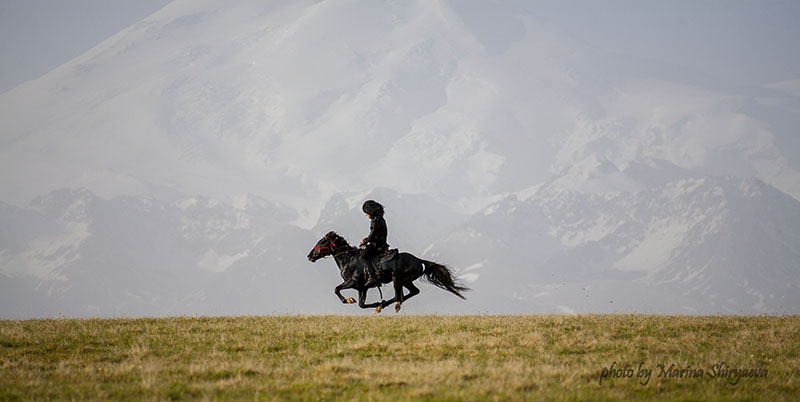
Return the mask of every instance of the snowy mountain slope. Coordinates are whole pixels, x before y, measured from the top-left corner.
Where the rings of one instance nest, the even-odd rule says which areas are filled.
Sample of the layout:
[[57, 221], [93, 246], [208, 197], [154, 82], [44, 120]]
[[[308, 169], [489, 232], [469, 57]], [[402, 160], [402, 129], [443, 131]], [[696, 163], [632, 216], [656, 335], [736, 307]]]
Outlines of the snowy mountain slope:
[[[22, 284], [15, 292], [3, 295], [3, 314], [56, 314], [51, 306], [58, 306], [60, 312], [81, 315], [145, 314], [149, 315], [185, 312], [214, 293], [214, 286], [224, 272], [244, 265], [254, 269], [265, 263], [262, 252], [265, 239], [283, 235], [289, 222], [296, 217], [292, 211], [251, 196], [236, 207], [203, 197], [184, 198], [168, 204], [146, 196], [103, 199], [84, 189], [63, 189], [36, 199], [28, 209], [3, 205], [2, 222], [16, 222], [15, 226], [4, 226], [0, 268], [6, 281]], [[18, 311], [26, 305], [23, 300], [36, 299], [30, 295], [35, 293], [41, 301], [50, 300], [51, 309]], [[28, 294], [19, 300], [5, 298], [18, 293]], [[313, 244], [314, 238], [308, 235], [305, 244]], [[283, 278], [281, 273], [271, 273], [272, 278]], [[272, 309], [279, 310], [287, 306], [273, 305]]]
[[[504, 198], [470, 217], [452, 213], [444, 202], [420, 195], [402, 195], [384, 189], [352, 198], [377, 198], [386, 202], [391, 244], [425, 258], [449, 264], [472, 289], [467, 304], [429, 286], [422, 286], [424, 303], [412, 307], [410, 312], [602, 312], [639, 311], [669, 313], [779, 313], [796, 311], [798, 281], [800, 202], [757, 179], [707, 177], [682, 180], [636, 193], [587, 194], [547, 185]], [[330, 291], [340, 280], [335, 264], [328, 259], [312, 265], [303, 258], [315, 241], [328, 230], [339, 230], [355, 244], [368, 227], [358, 205], [337, 194], [330, 200], [318, 225], [311, 232], [289, 224], [296, 216], [290, 210], [251, 196], [235, 206], [204, 197], [180, 198], [167, 203], [148, 196], [103, 199], [86, 190], [64, 189], [42, 196], [25, 209], [3, 204], [1, 219], [12, 224], [2, 230], [2, 315], [7, 316], [51, 316], [61, 313], [71, 315], [257, 314], [283, 312], [355, 313], [359, 310], [342, 309]]]
[[[520, 303], [541, 306], [561, 305], [571, 311], [641, 311], [644, 306], [650, 311], [671, 312], [787, 312], [796, 310], [800, 255], [794, 246], [800, 239], [796, 228], [800, 226], [800, 202], [756, 179], [705, 177], [674, 182], [659, 188], [633, 193], [611, 193], [596, 195], [562, 190], [552, 186], [541, 188], [534, 194], [523, 200], [513, 196], [490, 206], [436, 243], [430, 254], [464, 269], [462, 276], [486, 291], [484, 303], [503, 293], [516, 295]], [[592, 300], [581, 300], [585, 294], [587, 288], [593, 291]], [[560, 288], [571, 289], [568, 294], [553, 292]], [[606, 298], [606, 302], [597, 304], [597, 298]]]
[[[603, 104], [608, 116], [600, 119], [579, 121], [574, 132], [569, 135], [559, 153], [553, 168], [555, 172], [567, 171], [562, 180], [567, 188], [585, 191], [601, 192], [610, 190], [631, 191], [645, 188], [632, 183], [629, 176], [615, 172], [626, 170], [631, 163], [648, 163], [662, 161], [681, 169], [703, 175], [730, 175], [742, 177], [757, 176], [797, 198], [800, 178], [797, 168], [798, 143], [791, 141], [787, 124], [796, 127], [796, 104], [766, 106], [754, 99], [663, 82], [634, 80], [616, 89], [614, 93], [603, 97]], [[598, 159], [610, 167], [612, 174], [597, 168], [588, 172], [608, 176], [605, 180], [595, 177], [589, 178], [586, 169], [578, 170], [575, 166], [598, 166]], [[788, 96], [776, 96], [790, 102]]]
[[[368, 222], [360, 211], [360, 202], [352, 208], [338, 195], [329, 204], [331, 212], [336, 199], [345, 204], [341, 214], [326, 214], [332, 221], [321, 221], [318, 226], [331, 228], [308, 231], [289, 224], [297, 217], [292, 210], [253, 196], [226, 201], [197, 196], [164, 201], [152, 196], [128, 196], [104, 199], [85, 189], [61, 189], [38, 198], [26, 209], [0, 203], [0, 221], [4, 222], [0, 236], [0, 317], [77, 316], [120, 316], [204, 314], [355, 313], [360, 310], [340, 304], [332, 289], [342, 281], [335, 263], [328, 258], [313, 265], [304, 258], [322, 234], [334, 228], [340, 230], [340, 223], [361, 223], [350, 240], [356, 244]], [[366, 196], [386, 200], [396, 246], [420, 255], [422, 245], [413, 246], [415, 238], [429, 241], [450, 222], [462, 219], [437, 201], [421, 195], [401, 195], [388, 190], [376, 190]], [[422, 305], [411, 310], [419, 312], [441, 311], [438, 305]], [[413, 216], [414, 208], [421, 206], [435, 217]], [[373, 290], [370, 301], [379, 296]], [[413, 231], [416, 236], [403, 235]]]
[[653, 67], [619, 66], [613, 55], [600, 53], [536, 18], [534, 11], [518, 7], [457, 2], [241, 2], [223, 5], [210, 1], [175, 2], [45, 76], [0, 96], [1, 166], [8, 173], [0, 178], [0, 199], [22, 206], [34, 197], [62, 187], [85, 187], [104, 197], [173, 191], [214, 196], [250, 193], [310, 211], [302, 220], [309, 227], [326, 200], [341, 189], [356, 192], [389, 186], [402, 193], [442, 193], [467, 198], [520, 190], [542, 182], [571, 165], [588, 158], [608, 159], [620, 169], [655, 158], [707, 174], [753, 174], [797, 197], [797, 148], [782, 148], [790, 134], [772, 126], [771, 116], [779, 114], [784, 127], [797, 119], [797, 102], [789, 92], [773, 91], [756, 111], [750, 98], [650, 79], [662, 75]]

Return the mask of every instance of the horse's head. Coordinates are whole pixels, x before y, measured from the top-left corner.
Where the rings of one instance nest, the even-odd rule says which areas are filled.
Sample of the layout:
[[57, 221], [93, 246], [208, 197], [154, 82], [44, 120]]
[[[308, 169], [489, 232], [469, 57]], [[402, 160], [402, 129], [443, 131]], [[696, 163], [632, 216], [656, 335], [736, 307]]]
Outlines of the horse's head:
[[321, 258], [335, 254], [337, 250], [345, 250], [348, 246], [346, 240], [336, 233], [331, 231], [318, 241], [314, 247], [309, 253], [307, 257], [310, 262], [315, 262]]

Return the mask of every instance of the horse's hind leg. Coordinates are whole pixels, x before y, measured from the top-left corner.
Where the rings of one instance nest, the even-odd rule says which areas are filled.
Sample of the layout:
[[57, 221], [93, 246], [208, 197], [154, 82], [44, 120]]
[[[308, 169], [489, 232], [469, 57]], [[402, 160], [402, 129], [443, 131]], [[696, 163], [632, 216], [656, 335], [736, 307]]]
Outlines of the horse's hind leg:
[[381, 312], [384, 308], [393, 303], [397, 300], [397, 295], [396, 295], [390, 299], [379, 302], [374, 313], [376, 314]]
[[[396, 267], [392, 275], [395, 294], [393, 298], [382, 302], [376, 312], [378, 312], [392, 303], [396, 301], [396, 311], [398, 313], [404, 300], [413, 296], [421, 292], [413, 285], [413, 281], [420, 277], [424, 271], [423, 263], [415, 257], [407, 253], [400, 253], [397, 262]], [[409, 294], [404, 295], [402, 290], [404, 286], [409, 290]]]
[[403, 284], [397, 280], [395, 279], [394, 283], [393, 281], [396, 301], [396, 305], [395, 307], [396, 313], [400, 311], [401, 307], [401, 303], [402, 304], [404, 300], [403, 289]]
[[368, 289], [361, 289], [357, 292], [359, 292], [359, 300], [358, 302], [360, 307], [364, 309], [376, 307], [380, 307], [381, 303], [382, 302], [378, 302], [367, 304], [366, 301], [367, 293]]
[[403, 296], [404, 301], [420, 293], [420, 290], [412, 283], [414, 282], [409, 282], [403, 285], [403, 286], [409, 290], [408, 294]]
[[[409, 290], [409, 294], [402, 294], [402, 292], [396, 292], [395, 297], [388, 300], [382, 301], [376, 310], [376, 313], [380, 313], [382, 309], [395, 302], [400, 297], [402, 298], [402, 302], [420, 293], [420, 290], [411, 282], [402, 284], [400, 288], [404, 287]], [[400, 302], [398, 302], [398, 306], [396, 306], [396, 311], [399, 311]]]

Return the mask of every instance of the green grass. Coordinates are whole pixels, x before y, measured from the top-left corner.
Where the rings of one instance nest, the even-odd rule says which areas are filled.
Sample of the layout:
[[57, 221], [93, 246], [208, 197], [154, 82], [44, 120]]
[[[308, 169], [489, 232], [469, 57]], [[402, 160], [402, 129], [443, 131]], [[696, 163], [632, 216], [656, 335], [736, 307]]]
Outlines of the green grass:
[[[385, 399], [476, 400], [617, 400], [621, 399], [696, 400], [794, 400], [800, 393], [800, 316], [773, 317], [617, 315], [545, 316], [299, 316], [211, 318], [121, 319], [0, 321], [0, 400], [171, 400], [194, 399], [298, 400], [316, 399], [361, 400]], [[724, 362], [728, 367], [767, 370], [765, 377], [710, 377], [712, 366]], [[659, 364], [667, 368], [673, 364], [679, 369], [705, 370], [702, 377], [659, 377]], [[633, 377], [599, 379], [614, 362], [616, 368], [632, 367]], [[647, 384], [635, 376], [640, 365], [653, 371]]]

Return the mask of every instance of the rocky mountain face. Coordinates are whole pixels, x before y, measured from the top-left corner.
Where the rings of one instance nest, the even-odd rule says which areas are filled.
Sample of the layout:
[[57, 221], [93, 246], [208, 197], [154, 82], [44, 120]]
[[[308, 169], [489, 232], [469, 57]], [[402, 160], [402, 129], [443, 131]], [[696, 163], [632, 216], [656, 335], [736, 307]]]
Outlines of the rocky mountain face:
[[795, 311], [797, 305], [798, 261], [796, 224], [800, 223], [800, 202], [756, 179], [704, 177], [671, 182], [659, 188], [633, 193], [588, 194], [546, 186], [521, 195], [512, 195], [490, 206], [447, 234], [428, 254], [467, 268], [464, 277], [473, 280], [476, 288], [493, 290], [486, 296], [492, 299], [497, 288], [523, 306], [584, 312], [639, 311], [698, 313], [774, 313]]
[[[455, 268], [464, 282], [474, 289], [467, 304], [425, 285], [418, 305], [409, 305], [411, 312], [554, 312], [765, 313], [795, 312], [798, 301], [800, 202], [758, 180], [727, 177], [702, 177], [671, 182], [660, 188], [633, 193], [587, 194], [546, 185], [507, 196], [469, 217], [448, 211], [444, 202], [425, 196], [408, 196], [381, 189], [365, 196], [386, 200], [391, 244], [424, 258], [443, 262]], [[122, 197], [105, 200], [85, 190], [63, 189], [37, 199], [28, 209], [3, 205], [2, 251], [4, 316], [70, 314], [79, 316], [213, 314], [249, 314], [307, 312], [355, 312], [339, 305], [331, 291], [340, 280], [334, 262], [325, 259], [313, 265], [303, 258], [321, 235], [334, 228], [356, 245], [368, 226], [357, 205], [350, 206], [341, 194], [331, 198], [317, 227], [307, 231], [289, 223], [296, 215], [291, 210], [255, 197], [240, 199], [237, 207], [204, 197], [181, 198], [165, 204], [150, 197]]]
[[[314, 283], [302, 285], [305, 280], [313, 279], [313, 269], [296, 269], [303, 261], [294, 258], [297, 245], [312, 245], [317, 240], [310, 233], [287, 224], [295, 215], [294, 211], [253, 196], [239, 198], [235, 206], [204, 197], [181, 198], [166, 203], [144, 195], [103, 199], [84, 189], [62, 189], [36, 199], [27, 209], [2, 204], [2, 220], [14, 225], [4, 225], [2, 255], [4, 299], [2, 313], [6, 315], [52, 315], [56, 313], [85, 316], [98, 315], [151, 315], [261, 311], [291, 312], [291, 302], [269, 303], [287, 296], [292, 288], [315, 288]], [[238, 303], [245, 297], [250, 303]]]

